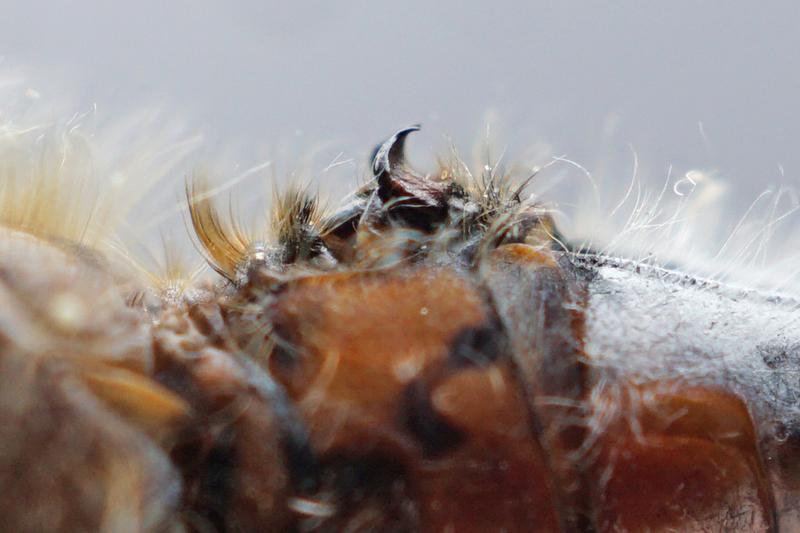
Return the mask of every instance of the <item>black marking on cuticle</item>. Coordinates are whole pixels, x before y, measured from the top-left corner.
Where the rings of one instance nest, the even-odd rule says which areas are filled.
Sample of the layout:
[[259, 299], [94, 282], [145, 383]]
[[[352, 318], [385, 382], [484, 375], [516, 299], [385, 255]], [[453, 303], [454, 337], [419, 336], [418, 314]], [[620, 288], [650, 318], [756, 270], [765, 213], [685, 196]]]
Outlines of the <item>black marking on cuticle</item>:
[[500, 359], [503, 354], [507, 353], [506, 340], [500, 322], [496, 320], [492, 320], [481, 326], [464, 328], [456, 334], [451, 343], [449, 354], [449, 358], [457, 367], [468, 366], [475, 366], [484, 367]]
[[280, 440], [292, 486], [299, 492], [313, 490], [318, 484], [318, 476], [319, 470], [316, 457], [312, 451], [307, 428], [298, 415], [281, 385], [264, 372], [252, 361], [245, 357], [237, 358], [250, 374], [250, 384], [270, 406], [278, 420], [281, 433]]
[[[334, 452], [322, 460], [319, 492], [317, 496], [311, 495], [316, 499], [332, 503], [337, 511], [330, 524], [324, 524], [321, 530], [325, 531], [344, 530], [416, 531], [420, 529], [418, 508], [411, 496], [407, 472], [401, 462], [389, 456], [378, 453], [370, 453], [356, 457]], [[368, 516], [368, 527], [364, 523], [364, 516]], [[354, 523], [361, 527], [353, 527]]]
[[198, 494], [199, 502], [195, 510], [203, 519], [208, 521], [217, 531], [225, 531], [226, 517], [234, 481], [234, 473], [236, 469], [236, 458], [234, 442], [234, 431], [232, 427], [223, 429], [206, 457], [198, 477]]
[[411, 434], [418, 440], [427, 456], [434, 457], [439, 456], [448, 450], [460, 444], [466, 438], [462, 432], [448, 423], [434, 410], [431, 404], [429, 386], [422, 380], [416, 380], [409, 385], [404, 392], [404, 401], [402, 402], [401, 421]]

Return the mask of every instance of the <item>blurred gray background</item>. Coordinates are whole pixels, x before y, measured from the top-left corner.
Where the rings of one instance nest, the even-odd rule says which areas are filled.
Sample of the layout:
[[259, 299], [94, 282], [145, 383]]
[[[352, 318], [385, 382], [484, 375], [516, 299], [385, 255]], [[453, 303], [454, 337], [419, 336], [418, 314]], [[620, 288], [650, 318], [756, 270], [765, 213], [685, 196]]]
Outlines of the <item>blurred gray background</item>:
[[[465, 153], [485, 135], [487, 125], [507, 161], [545, 161], [552, 155], [566, 156], [598, 174], [630, 177], [633, 151], [639, 156], [640, 172], [660, 183], [670, 164], [678, 176], [692, 168], [713, 172], [732, 184], [745, 205], [771, 181], [794, 181], [800, 174], [800, 104], [800, 4], [793, 1], [759, 2], [727, 1], [515, 1], [473, 2], [404, 0], [395, 2], [339, 1], [322, 2], [88, 1], [3, 2], [0, 20], [0, 53], [7, 65], [22, 65], [69, 85], [79, 107], [95, 104], [108, 115], [144, 104], [158, 104], [205, 136], [205, 153], [233, 150], [241, 161], [254, 164], [288, 146], [295, 157], [316, 149], [317, 171], [333, 161], [344, 161], [353, 175], [374, 144], [401, 126], [422, 121], [425, 130], [411, 143], [412, 159], [423, 168], [452, 141]], [[48, 97], [46, 82], [38, 88]], [[576, 179], [571, 186], [587, 186]]]

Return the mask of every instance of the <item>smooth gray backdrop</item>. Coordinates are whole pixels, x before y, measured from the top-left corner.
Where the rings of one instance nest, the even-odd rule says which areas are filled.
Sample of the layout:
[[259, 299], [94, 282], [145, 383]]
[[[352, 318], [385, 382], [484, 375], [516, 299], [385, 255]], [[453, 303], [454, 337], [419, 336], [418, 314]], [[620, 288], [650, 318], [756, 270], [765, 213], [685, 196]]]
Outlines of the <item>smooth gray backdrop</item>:
[[157, 103], [205, 135], [207, 152], [233, 148], [245, 162], [257, 163], [270, 146], [294, 146], [299, 154], [323, 143], [321, 160], [362, 160], [374, 144], [397, 128], [419, 120], [426, 127], [411, 145], [413, 158], [424, 166], [452, 140], [467, 153], [489, 123], [510, 160], [563, 154], [597, 173], [630, 175], [632, 146], [639, 156], [642, 171], [661, 180], [669, 164], [679, 174], [695, 168], [716, 172], [734, 185], [745, 204], [769, 183], [782, 179], [792, 183], [800, 174], [800, 3], [793, 1], [509, 1], [473, 2], [408, 0], [391, 2], [345, 1], [313, 2], [269, 1], [18, 1], [1, 1], [0, 52], [7, 65], [22, 65], [69, 84], [79, 106], [95, 104], [108, 115], [143, 104]]

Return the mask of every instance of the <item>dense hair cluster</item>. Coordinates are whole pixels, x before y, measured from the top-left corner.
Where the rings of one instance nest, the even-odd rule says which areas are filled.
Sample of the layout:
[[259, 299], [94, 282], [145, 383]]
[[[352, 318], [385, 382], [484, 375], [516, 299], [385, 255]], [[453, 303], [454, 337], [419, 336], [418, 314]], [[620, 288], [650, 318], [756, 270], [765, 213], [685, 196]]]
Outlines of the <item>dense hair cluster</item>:
[[554, 243], [555, 229], [546, 209], [529, 199], [522, 199], [522, 191], [532, 178], [517, 183], [508, 175], [497, 175], [496, 169], [488, 168], [476, 178], [460, 163], [441, 167], [436, 174], [421, 174], [406, 163], [404, 147], [407, 136], [420, 128], [413, 126], [399, 131], [376, 148], [372, 163], [373, 177], [353, 194], [350, 202], [336, 211], [325, 212], [309, 190], [295, 185], [275, 195], [270, 228], [266, 228], [262, 238], [247, 235], [231, 210], [221, 215], [203, 178], [188, 179], [186, 189], [190, 217], [197, 240], [214, 270], [233, 282], [241, 282], [247, 270], [257, 263], [279, 276], [289, 270], [329, 271], [346, 268], [371, 268], [407, 260], [419, 260], [430, 249], [446, 250], [464, 264], [476, 264], [486, 251], [502, 243], [525, 242], [543, 247]]

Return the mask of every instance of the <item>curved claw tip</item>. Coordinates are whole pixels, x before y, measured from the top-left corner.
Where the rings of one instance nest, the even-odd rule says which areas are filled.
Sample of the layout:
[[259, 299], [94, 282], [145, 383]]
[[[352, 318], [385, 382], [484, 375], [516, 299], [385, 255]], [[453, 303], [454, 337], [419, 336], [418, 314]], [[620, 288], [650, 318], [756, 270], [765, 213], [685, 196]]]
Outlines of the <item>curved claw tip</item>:
[[390, 138], [377, 147], [374, 153], [372, 162], [373, 172], [376, 176], [386, 172], [390, 172], [394, 167], [402, 165], [404, 158], [404, 147], [405, 139], [409, 134], [421, 130], [421, 124], [415, 124], [402, 129], [393, 134]]

